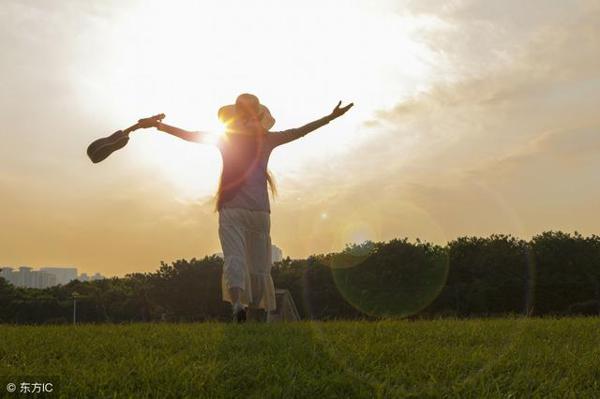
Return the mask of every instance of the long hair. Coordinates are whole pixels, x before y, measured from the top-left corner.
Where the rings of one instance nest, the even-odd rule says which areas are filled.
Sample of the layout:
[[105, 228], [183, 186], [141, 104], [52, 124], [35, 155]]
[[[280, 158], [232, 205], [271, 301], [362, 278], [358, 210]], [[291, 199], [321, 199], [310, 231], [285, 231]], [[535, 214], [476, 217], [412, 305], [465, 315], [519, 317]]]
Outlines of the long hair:
[[267, 176], [266, 176], [273, 199], [277, 196], [277, 188], [275, 183], [274, 178], [271, 171], [267, 169]]

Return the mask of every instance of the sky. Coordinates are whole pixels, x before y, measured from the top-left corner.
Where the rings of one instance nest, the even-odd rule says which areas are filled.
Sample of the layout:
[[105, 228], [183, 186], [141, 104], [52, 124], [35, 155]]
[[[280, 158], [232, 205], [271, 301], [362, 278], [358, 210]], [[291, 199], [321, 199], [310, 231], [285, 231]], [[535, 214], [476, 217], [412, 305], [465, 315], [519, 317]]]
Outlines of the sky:
[[217, 149], [209, 145], [190, 143], [152, 129], [134, 131], [127, 146], [100, 163], [92, 164], [84, 151], [92, 141], [134, 124], [140, 118], [164, 112], [165, 122], [188, 130], [219, 131], [217, 110], [244, 92], [255, 93], [276, 119], [274, 131], [298, 127], [328, 114], [339, 101], [356, 104], [345, 116], [272, 152], [269, 165], [278, 187], [278, 196], [271, 199], [271, 238], [291, 259], [341, 250], [348, 243], [406, 238], [442, 244], [461, 236], [507, 234], [527, 239], [544, 231], [559, 230], [587, 235], [600, 233], [600, 3], [594, 0], [470, 1], [220, 1], [58, 1], [48, 2], [3, 0], [0, 4], [0, 111], [2, 118], [0, 133], [0, 266], [73, 266], [84, 272], [114, 276], [158, 270], [160, 263], [220, 253], [214, 199], [222, 163]]

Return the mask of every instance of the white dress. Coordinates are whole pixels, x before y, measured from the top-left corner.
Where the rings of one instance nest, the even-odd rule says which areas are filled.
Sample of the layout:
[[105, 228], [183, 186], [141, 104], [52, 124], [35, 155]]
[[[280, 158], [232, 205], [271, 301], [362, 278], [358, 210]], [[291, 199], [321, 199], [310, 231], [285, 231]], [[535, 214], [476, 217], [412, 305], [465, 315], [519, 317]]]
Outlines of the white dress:
[[242, 304], [271, 311], [276, 309], [275, 287], [271, 276], [272, 260], [270, 229], [270, 212], [253, 210], [241, 208], [222, 208], [219, 212], [219, 235], [224, 257], [224, 263], [222, 277], [222, 296], [224, 301], [231, 302], [229, 287], [241, 287], [240, 301]]

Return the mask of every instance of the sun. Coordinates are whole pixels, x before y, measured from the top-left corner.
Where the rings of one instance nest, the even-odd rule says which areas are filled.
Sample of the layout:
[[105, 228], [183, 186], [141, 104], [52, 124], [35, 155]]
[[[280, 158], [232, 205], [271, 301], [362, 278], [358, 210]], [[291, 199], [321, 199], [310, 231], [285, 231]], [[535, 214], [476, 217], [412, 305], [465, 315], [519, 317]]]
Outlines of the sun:
[[214, 145], [216, 146], [218, 143], [224, 136], [226, 132], [226, 125], [224, 124], [220, 124], [218, 128], [215, 128], [211, 130], [203, 131], [201, 132], [205, 133], [205, 139], [203, 143], [205, 144]]

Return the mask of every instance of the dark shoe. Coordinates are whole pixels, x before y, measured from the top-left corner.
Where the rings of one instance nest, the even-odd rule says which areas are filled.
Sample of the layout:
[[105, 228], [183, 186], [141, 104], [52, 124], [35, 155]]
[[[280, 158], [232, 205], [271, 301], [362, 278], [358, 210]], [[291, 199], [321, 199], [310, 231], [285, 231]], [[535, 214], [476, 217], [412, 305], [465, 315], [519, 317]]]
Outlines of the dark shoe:
[[246, 309], [242, 307], [242, 308], [233, 314], [233, 322], [236, 323], [242, 323], [246, 321]]

